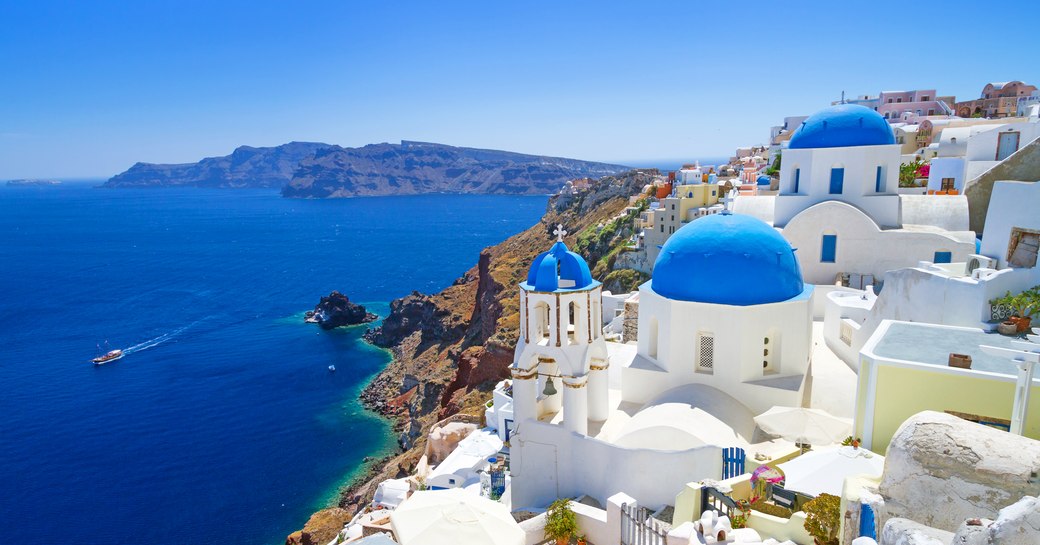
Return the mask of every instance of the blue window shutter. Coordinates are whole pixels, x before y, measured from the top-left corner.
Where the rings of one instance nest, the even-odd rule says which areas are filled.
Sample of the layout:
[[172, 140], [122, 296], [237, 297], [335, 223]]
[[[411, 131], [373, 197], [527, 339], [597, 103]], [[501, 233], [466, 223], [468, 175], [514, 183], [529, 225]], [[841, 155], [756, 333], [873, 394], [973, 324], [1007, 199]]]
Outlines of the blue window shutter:
[[876, 172], [876, 185], [875, 189], [876, 193], [881, 193], [885, 190], [884, 186], [884, 182], [882, 176], [882, 167], [878, 165]]
[[836, 249], [837, 235], [823, 235], [822, 241], [821, 262], [828, 263], [834, 263], [836, 260]]
[[842, 194], [843, 190], [844, 168], [832, 168], [830, 182], [830, 194]]
[[933, 263], [939, 264], [946, 263], [951, 263], [952, 259], [952, 252], [948, 251], [938, 251], [934, 253]]
[[799, 193], [800, 172], [800, 168], [796, 168], [794, 174], [793, 193]]

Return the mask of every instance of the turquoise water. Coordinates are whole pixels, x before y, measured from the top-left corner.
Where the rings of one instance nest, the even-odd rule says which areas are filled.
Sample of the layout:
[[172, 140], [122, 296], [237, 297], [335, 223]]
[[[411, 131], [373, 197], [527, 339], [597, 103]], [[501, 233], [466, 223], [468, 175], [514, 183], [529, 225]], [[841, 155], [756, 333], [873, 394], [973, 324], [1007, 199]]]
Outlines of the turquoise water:
[[[302, 525], [312, 511], [334, 498], [346, 475], [358, 468], [363, 458], [394, 447], [388, 423], [361, 408], [355, 398], [363, 384], [389, 360], [387, 354], [360, 341], [365, 326], [326, 332], [302, 322], [302, 313], [335, 288], [385, 314], [387, 301], [413, 290], [438, 291], [474, 264], [481, 249], [535, 223], [545, 209], [545, 197], [479, 196], [430, 196], [317, 201], [285, 200], [272, 191], [172, 189], [162, 190], [100, 190], [81, 183], [52, 187], [0, 187], [0, 492], [0, 540], [6, 543], [274, 544]], [[96, 369], [87, 362], [107, 338], [112, 348], [138, 347], [122, 360]]]

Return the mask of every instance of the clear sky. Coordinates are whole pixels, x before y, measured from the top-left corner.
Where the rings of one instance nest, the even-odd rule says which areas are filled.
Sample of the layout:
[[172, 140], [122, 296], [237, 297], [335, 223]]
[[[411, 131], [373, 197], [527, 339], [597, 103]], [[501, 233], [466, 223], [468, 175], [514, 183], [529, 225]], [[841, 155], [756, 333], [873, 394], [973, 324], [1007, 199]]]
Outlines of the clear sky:
[[892, 89], [936, 88], [940, 93], [975, 98], [987, 81], [1040, 80], [1040, 64], [1030, 57], [1040, 43], [1036, 20], [1011, 10], [996, 24], [977, 17], [978, 2], [708, 2], [425, 1], [125, 1], [0, 0], [0, 178], [110, 176], [137, 162], [187, 162], [231, 152], [237, 145], [271, 146], [293, 140], [320, 141], [349, 146], [406, 139], [616, 162], [728, 156], [736, 146], [762, 143], [785, 115], [809, 114], [839, 97], [842, 89], [853, 95]]

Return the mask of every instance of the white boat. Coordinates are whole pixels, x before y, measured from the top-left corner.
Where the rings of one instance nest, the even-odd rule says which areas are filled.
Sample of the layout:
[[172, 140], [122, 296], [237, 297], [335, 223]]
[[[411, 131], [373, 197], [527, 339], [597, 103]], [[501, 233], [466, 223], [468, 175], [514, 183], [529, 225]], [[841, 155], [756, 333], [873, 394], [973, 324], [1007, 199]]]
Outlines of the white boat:
[[[98, 355], [90, 361], [96, 366], [102, 365], [121, 359], [125, 354], [123, 350], [119, 349], [111, 350], [101, 355], [101, 347], [98, 345]], [[108, 343], [106, 340], [106, 350], [108, 347]]]
[[335, 366], [333, 365], [329, 365], [328, 368], [329, 372], [335, 372], [336, 370]]

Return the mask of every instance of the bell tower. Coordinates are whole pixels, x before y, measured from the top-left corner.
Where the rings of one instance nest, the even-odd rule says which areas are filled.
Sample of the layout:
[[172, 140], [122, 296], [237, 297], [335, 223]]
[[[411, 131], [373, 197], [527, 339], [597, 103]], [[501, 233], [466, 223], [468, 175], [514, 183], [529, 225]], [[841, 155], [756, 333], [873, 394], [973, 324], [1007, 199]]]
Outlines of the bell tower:
[[602, 336], [601, 298], [602, 284], [592, 279], [588, 265], [581, 256], [568, 250], [563, 241], [566, 231], [559, 224], [553, 232], [558, 238], [550, 249], [534, 258], [525, 282], [520, 283], [520, 333], [512, 366], [514, 415], [517, 420], [549, 418], [562, 410], [563, 426], [572, 431], [587, 434], [589, 420], [602, 421], [608, 417], [608, 360], [605, 342]]

